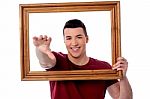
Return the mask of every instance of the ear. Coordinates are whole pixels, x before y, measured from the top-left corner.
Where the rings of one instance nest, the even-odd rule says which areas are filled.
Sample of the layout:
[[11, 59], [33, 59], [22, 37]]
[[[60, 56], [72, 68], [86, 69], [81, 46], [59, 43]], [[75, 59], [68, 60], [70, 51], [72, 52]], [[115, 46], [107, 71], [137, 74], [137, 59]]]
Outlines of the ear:
[[86, 38], [86, 43], [88, 43], [89, 39], [88, 35]]

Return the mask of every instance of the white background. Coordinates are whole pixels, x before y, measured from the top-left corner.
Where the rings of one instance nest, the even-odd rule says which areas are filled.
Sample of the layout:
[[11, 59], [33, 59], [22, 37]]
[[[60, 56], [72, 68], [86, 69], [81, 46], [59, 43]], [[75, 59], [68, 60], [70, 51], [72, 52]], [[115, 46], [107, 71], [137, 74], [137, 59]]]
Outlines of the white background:
[[[0, 5], [0, 34], [1, 32], [0, 41], [0, 62], [1, 66], [0, 75], [0, 99], [33, 99], [35, 98], [50, 99], [50, 95], [48, 81], [21, 81], [20, 72], [20, 44], [19, 21], [19, 4], [28, 3], [39, 3], [62, 2], [62, 0], [7, 0], [1, 0]], [[121, 20], [122, 52], [122, 56], [123, 56], [128, 59], [129, 65], [127, 75], [131, 84], [133, 91], [134, 99], [148, 99], [149, 97], [149, 87], [150, 89], [149, 83], [150, 83], [148, 75], [149, 75], [150, 67], [149, 58], [150, 60], [150, 48], [148, 43], [150, 42], [149, 36], [150, 32], [150, 4], [149, 0], [121, 0]], [[63, 0], [63, 2], [70, 2], [73, 0]], [[111, 99], [107, 94], [106, 99]], [[90, 0], [83, 0], [86, 1], [92, 1]], [[81, 0], [77, 0], [75, 1], [79, 1]]]
[[42, 34], [44, 35], [44, 34], [51, 37], [52, 39], [52, 41], [50, 45], [51, 50], [58, 52], [68, 53], [67, 52], [64, 42], [63, 33], [63, 29], [65, 22], [71, 19], [79, 19], [83, 21], [86, 27], [89, 38], [89, 42], [87, 44], [87, 55], [94, 58], [107, 61], [108, 62], [111, 64], [111, 18], [110, 11], [92, 11], [88, 12], [75, 12], [55, 13], [30, 13], [29, 18], [29, 32], [30, 52], [30, 67], [31, 71], [43, 70], [39, 64], [35, 51], [35, 47], [33, 43], [33, 36], [38, 36]]

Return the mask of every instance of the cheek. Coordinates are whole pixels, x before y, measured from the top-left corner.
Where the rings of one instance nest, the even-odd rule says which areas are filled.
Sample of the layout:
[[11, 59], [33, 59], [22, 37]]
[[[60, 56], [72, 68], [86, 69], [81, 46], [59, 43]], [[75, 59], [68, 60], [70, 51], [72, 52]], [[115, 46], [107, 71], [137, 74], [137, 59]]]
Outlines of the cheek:
[[80, 42], [81, 45], [86, 45], [87, 41], [86, 43], [86, 40], [83, 40], [81, 41]]
[[66, 47], [69, 47], [70, 46], [70, 42], [64, 42]]

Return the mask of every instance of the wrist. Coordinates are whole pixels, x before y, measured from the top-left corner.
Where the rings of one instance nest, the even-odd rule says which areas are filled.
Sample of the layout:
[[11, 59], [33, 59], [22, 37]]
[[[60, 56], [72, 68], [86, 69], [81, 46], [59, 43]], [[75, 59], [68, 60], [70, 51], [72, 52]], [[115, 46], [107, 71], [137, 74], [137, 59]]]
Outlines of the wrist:
[[125, 76], [124, 76], [119, 80], [122, 81], [127, 79], [127, 78], [126, 74]]

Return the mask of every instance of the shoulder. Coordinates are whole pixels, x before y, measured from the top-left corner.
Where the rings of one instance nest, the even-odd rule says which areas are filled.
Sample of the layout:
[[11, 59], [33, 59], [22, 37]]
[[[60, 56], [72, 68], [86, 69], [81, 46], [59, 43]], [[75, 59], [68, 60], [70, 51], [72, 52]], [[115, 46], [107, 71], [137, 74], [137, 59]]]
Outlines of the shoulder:
[[56, 58], [66, 58], [67, 54], [61, 53], [63, 52], [58, 52], [52, 51], [52, 52]]
[[56, 58], [56, 65], [52, 68], [49, 70], [62, 70], [66, 69], [68, 65], [67, 64], [68, 60], [67, 62], [67, 54], [61, 53], [63, 52], [58, 52], [52, 51], [52, 52]]
[[95, 65], [103, 69], [111, 69], [112, 68], [110, 64], [106, 61], [100, 60], [94, 58], [90, 58], [90, 63], [93, 65]]

